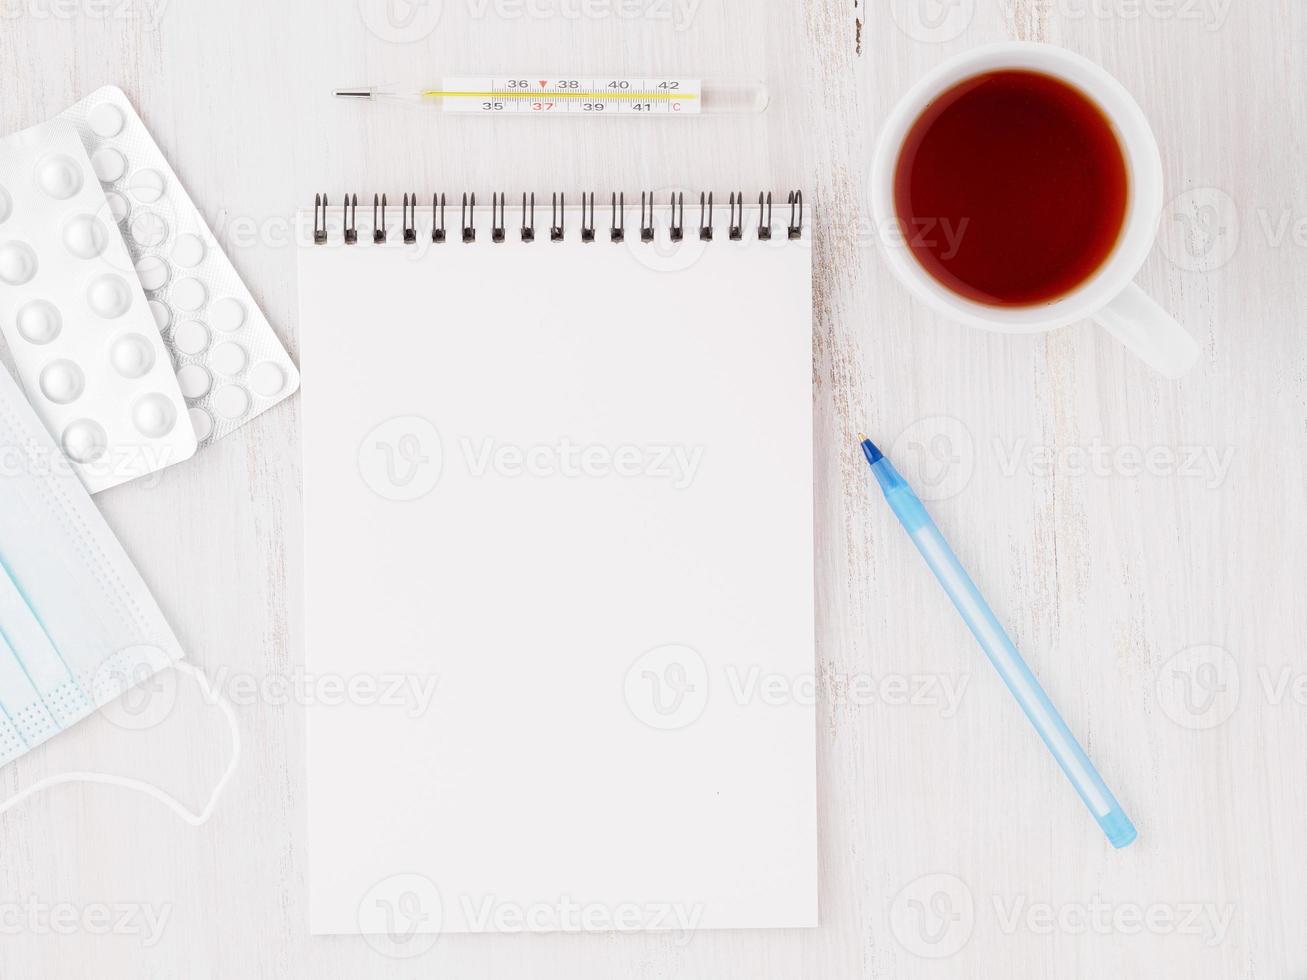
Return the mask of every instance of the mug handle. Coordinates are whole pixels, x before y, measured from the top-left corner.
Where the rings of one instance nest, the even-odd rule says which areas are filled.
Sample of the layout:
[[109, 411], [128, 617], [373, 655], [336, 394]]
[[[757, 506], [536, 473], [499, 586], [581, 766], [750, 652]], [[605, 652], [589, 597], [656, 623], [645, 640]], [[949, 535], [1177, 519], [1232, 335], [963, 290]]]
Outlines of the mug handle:
[[1200, 352], [1198, 344], [1181, 325], [1137, 286], [1131, 283], [1119, 296], [1092, 317], [1148, 364], [1167, 378], [1178, 379], [1193, 366]]

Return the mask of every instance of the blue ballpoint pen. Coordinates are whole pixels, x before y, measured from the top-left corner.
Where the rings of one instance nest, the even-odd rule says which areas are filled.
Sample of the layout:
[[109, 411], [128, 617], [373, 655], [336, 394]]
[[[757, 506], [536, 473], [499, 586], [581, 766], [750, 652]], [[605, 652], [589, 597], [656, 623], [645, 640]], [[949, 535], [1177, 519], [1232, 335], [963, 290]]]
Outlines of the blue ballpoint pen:
[[870, 440], [860, 436], [861, 447], [889, 504], [996, 670], [1115, 848], [1124, 847], [1136, 839], [1137, 831], [1015, 647], [918, 498], [901, 475]]

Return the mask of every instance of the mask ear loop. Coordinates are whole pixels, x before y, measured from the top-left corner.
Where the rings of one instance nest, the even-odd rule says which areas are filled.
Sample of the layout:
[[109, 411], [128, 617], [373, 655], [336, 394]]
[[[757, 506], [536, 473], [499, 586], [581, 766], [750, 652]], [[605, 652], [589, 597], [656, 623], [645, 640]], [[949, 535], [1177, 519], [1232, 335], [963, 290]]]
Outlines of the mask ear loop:
[[179, 661], [172, 665], [175, 669], [192, 675], [206, 696], [219, 706], [229, 726], [232, 743], [231, 756], [226, 769], [214, 788], [204, 809], [197, 813], [188, 809], [175, 798], [150, 783], [136, 779], [92, 772], [70, 772], [42, 779], [14, 796], [0, 803], [0, 815], [33, 796], [55, 786], [74, 783], [90, 783], [123, 787], [143, 794], [161, 803], [190, 826], [200, 827], [210, 819], [218, 801], [237, 769], [241, 754], [241, 738], [234, 710], [229, 701], [214, 689], [206, 676], [193, 665]]

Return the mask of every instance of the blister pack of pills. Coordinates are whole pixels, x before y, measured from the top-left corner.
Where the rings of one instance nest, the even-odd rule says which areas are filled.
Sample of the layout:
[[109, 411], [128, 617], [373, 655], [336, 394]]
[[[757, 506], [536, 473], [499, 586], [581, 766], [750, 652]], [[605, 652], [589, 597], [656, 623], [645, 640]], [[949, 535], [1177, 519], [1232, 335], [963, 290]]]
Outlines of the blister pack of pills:
[[106, 85], [60, 115], [76, 127], [94, 167], [176, 369], [177, 380], [188, 405], [190, 419], [200, 446], [222, 437], [298, 390], [299, 374], [290, 357], [124, 93], [116, 87]]
[[68, 121], [54, 120], [0, 140], [0, 324], [33, 407], [91, 492], [97, 492], [190, 458], [198, 446], [172, 364], [121, 236], [115, 232], [97, 176], [75, 128]]

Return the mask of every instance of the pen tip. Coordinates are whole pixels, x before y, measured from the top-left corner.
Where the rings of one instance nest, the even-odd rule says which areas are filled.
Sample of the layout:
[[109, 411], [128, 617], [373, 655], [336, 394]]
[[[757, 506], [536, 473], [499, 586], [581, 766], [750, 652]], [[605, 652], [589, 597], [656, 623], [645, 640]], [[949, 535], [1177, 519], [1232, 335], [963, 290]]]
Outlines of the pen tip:
[[861, 447], [869, 463], [873, 465], [883, 458], [883, 454], [873, 442], [864, 435], [859, 434], [859, 438]]

